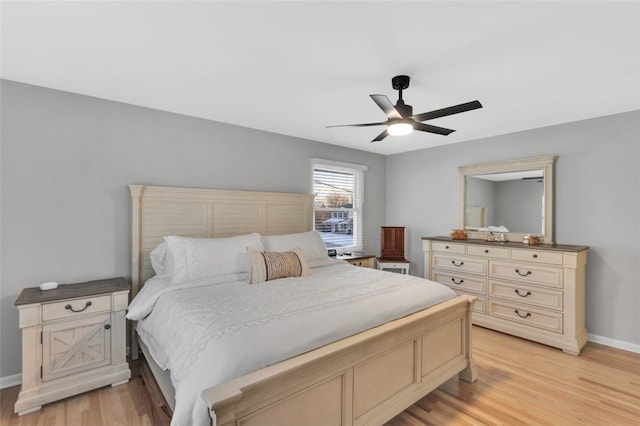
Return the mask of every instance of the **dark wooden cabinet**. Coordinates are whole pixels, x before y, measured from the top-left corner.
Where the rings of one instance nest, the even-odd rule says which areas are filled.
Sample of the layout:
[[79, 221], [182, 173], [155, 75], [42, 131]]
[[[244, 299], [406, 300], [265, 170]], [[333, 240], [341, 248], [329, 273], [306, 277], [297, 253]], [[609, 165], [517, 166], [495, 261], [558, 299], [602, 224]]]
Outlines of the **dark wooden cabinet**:
[[386, 260], [404, 260], [404, 235], [405, 227], [391, 227], [383, 226], [381, 229], [381, 259]]

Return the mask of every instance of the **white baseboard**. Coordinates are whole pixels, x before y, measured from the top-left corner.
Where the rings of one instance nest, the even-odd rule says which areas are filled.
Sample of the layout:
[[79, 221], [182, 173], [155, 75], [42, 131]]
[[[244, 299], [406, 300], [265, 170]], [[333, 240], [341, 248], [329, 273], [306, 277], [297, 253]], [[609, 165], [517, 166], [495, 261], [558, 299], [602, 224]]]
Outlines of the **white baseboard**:
[[21, 374], [15, 374], [15, 375], [4, 377], [0, 377], [0, 389], [3, 389], [15, 386], [21, 384]]
[[609, 338], [588, 333], [588, 341], [628, 351], [636, 353], [640, 353], [640, 344], [636, 344], [624, 341]]

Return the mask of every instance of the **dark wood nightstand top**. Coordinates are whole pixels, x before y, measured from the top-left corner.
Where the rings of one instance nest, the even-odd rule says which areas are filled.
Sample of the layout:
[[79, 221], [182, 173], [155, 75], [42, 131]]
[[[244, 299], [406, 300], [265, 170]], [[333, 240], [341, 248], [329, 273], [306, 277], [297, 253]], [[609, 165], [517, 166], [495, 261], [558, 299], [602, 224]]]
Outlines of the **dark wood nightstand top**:
[[55, 289], [41, 291], [39, 287], [24, 288], [15, 302], [16, 306], [74, 298], [83, 297], [116, 292], [121, 291], [129, 291], [131, 287], [130, 283], [122, 277], [114, 278], [67, 284], [61, 284]]

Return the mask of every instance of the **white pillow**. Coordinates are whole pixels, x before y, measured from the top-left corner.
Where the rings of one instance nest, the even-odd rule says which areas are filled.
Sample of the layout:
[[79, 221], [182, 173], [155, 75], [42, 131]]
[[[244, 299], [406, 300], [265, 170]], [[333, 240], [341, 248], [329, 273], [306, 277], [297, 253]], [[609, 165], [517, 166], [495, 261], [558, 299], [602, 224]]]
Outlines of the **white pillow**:
[[250, 261], [246, 248], [251, 247], [262, 252], [264, 248], [260, 234], [254, 233], [253, 234], [224, 238], [191, 238], [172, 236], [164, 237], [169, 255], [173, 261], [174, 265], [171, 277], [171, 283], [175, 284], [215, 276], [250, 272]]
[[281, 252], [290, 251], [296, 247], [300, 247], [306, 260], [309, 262], [326, 259], [328, 257], [327, 248], [319, 232], [315, 231], [291, 234], [273, 235], [263, 236], [265, 251], [276, 252]]
[[151, 264], [156, 276], [172, 276], [175, 265], [172, 257], [170, 253], [167, 248], [167, 243], [163, 241], [162, 243], [149, 253]]

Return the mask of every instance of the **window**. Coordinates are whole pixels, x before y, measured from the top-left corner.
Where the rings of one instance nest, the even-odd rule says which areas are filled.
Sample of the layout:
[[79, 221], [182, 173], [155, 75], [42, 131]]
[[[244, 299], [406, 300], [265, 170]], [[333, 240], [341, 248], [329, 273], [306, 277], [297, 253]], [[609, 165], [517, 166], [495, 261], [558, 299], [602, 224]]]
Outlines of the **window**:
[[314, 198], [314, 228], [319, 231], [327, 247], [336, 249], [340, 252], [352, 250], [357, 251], [363, 251], [363, 233], [362, 229], [363, 213], [363, 187], [365, 166], [331, 161], [313, 159], [312, 164], [312, 181]]

